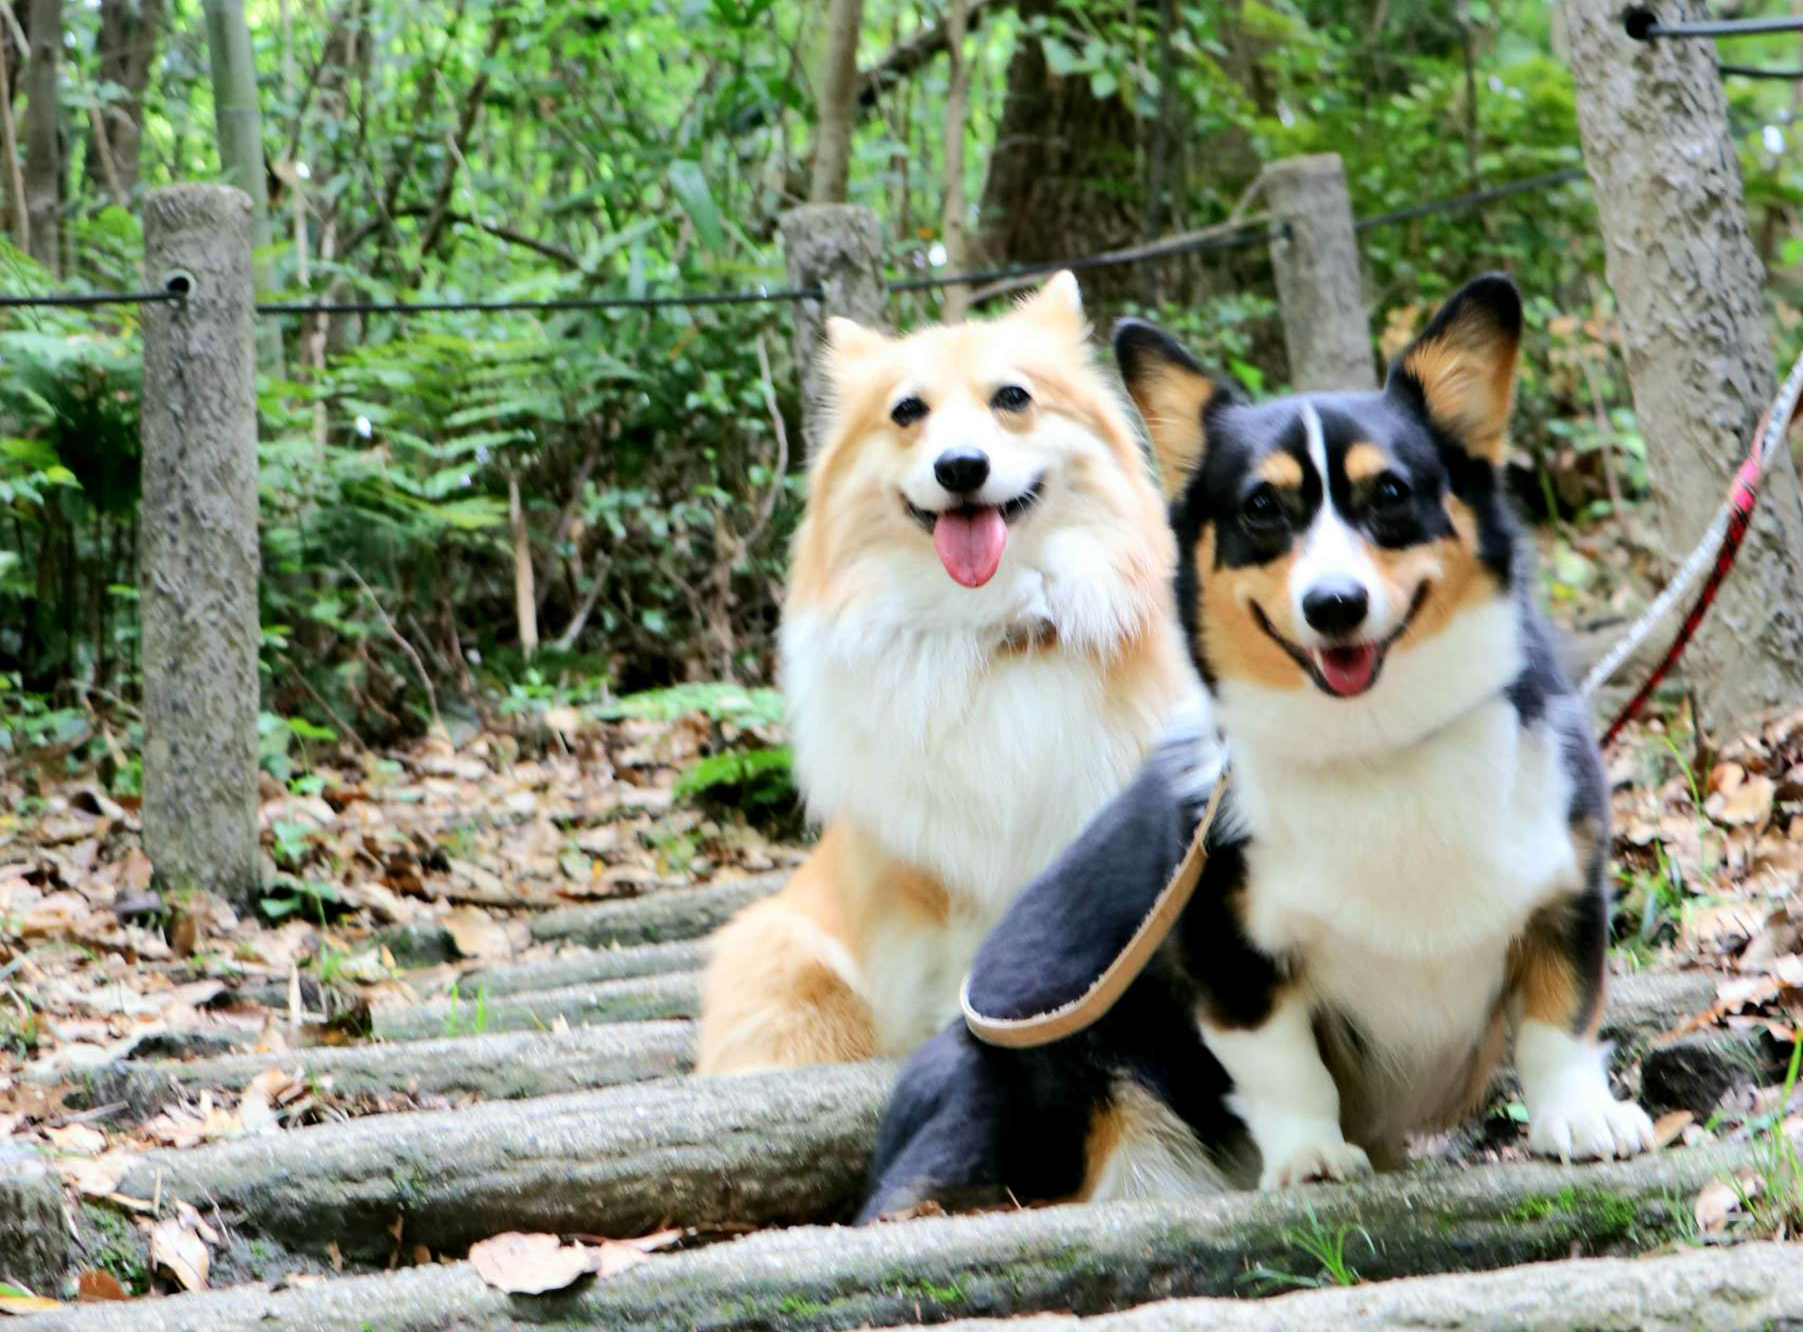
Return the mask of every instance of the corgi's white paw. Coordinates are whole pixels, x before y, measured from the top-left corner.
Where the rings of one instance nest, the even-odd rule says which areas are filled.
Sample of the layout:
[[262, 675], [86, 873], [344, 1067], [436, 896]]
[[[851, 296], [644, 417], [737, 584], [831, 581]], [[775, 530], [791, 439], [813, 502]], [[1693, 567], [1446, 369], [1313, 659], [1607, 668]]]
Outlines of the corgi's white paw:
[[1268, 1156], [1260, 1177], [1260, 1188], [1266, 1190], [1319, 1180], [1344, 1180], [1372, 1172], [1371, 1162], [1363, 1149], [1347, 1142], [1339, 1135], [1336, 1127], [1331, 1137], [1323, 1134], [1313, 1139], [1298, 1141]]
[[1619, 1158], [1624, 1159], [1652, 1150], [1654, 1137], [1652, 1121], [1643, 1109], [1633, 1102], [1615, 1100], [1605, 1088], [1585, 1087], [1530, 1110], [1529, 1145], [1535, 1153], [1564, 1161]]

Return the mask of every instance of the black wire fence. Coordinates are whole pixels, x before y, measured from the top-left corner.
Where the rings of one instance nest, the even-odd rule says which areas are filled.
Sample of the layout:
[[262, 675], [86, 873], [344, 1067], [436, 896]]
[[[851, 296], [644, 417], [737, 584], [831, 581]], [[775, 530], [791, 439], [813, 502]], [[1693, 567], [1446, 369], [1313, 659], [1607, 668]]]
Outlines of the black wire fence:
[[[333, 301], [264, 303], [256, 306], [258, 315], [287, 316], [559, 311], [728, 306], [824, 299], [819, 288], [771, 289], [761, 287], [753, 291], [676, 293], [660, 296], [628, 295], [505, 301]], [[892, 278], [884, 284], [889, 295], [965, 285], [1002, 284], [1067, 269], [1081, 271], [1268, 244], [1289, 234], [1285, 225], [1274, 229], [1264, 222], [1226, 223], [1189, 234], [1101, 254], [994, 269]], [[1632, 6], [1622, 15], [1627, 36], [1637, 41], [1698, 38], [1719, 39], [1803, 31], [1803, 17], [1663, 23], [1649, 6]], [[1437, 214], [1471, 210], [1515, 196], [1542, 191], [1584, 179], [1584, 169], [1575, 167], [1354, 220], [1357, 233]], [[186, 290], [173, 285], [162, 291], [0, 297], [0, 308], [120, 305], [185, 299]], [[1780, 69], [1720, 63], [1722, 74], [1761, 79], [1803, 80], [1803, 69]]]
[[[271, 316], [537, 312], [725, 306], [824, 299], [819, 288], [758, 288], [750, 291], [673, 293], [659, 296], [611, 295], [591, 297], [488, 301], [339, 301], [259, 303], [256, 313]], [[1188, 255], [1259, 247], [1287, 237], [1288, 227], [1261, 220], [1225, 223], [1195, 232], [1100, 254], [964, 272], [897, 277], [884, 283], [889, 295], [967, 285], [1002, 284], [1064, 270], [1081, 271], [1164, 260]], [[1357, 233], [1436, 214], [1467, 211], [1515, 196], [1546, 190], [1584, 178], [1582, 168], [1570, 168], [1487, 189], [1427, 202], [1355, 220]], [[183, 300], [185, 290], [0, 297], [0, 308], [119, 305]]]

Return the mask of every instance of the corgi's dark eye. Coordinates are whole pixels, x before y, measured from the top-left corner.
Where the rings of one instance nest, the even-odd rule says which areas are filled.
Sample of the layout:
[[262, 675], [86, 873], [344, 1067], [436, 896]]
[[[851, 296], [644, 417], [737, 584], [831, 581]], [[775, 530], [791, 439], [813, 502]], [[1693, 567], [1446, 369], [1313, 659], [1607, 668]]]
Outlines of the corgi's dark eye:
[[1371, 500], [1373, 511], [1380, 517], [1396, 515], [1406, 510], [1412, 497], [1412, 493], [1406, 481], [1395, 474], [1386, 472], [1377, 477], [1372, 485]]
[[1241, 518], [1246, 527], [1255, 532], [1270, 533], [1283, 525], [1285, 518], [1283, 507], [1274, 486], [1267, 483], [1256, 487], [1241, 503]]
[[893, 407], [890, 415], [893, 422], [899, 427], [905, 428], [925, 417], [929, 411], [927, 404], [918, 396], [910, 396], [903, 399]]
[[1027, 390], [1018, 385], [1004, 385], [995, 392], [990, 401], [990, 406], [995, 410], [1014, 412], [1024, 411], [1030, 404], [1032, 400]]

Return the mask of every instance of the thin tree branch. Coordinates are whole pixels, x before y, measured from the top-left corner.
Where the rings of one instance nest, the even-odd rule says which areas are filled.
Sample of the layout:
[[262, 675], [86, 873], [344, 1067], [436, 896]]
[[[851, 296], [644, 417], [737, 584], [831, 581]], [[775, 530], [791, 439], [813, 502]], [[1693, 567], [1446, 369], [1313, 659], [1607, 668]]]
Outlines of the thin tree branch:
[[420, 654], [411, 643], [400, 632], [374, 592], [348, 562], [340, 561], [340, 566], [358, 585], [376, 611], [389, 635], [411, 660], [426, 692], [435, 730], [443, 730], [443, 725], [437, 703], [435, 690]]
[[97, 104], [89, 107], [90, 126], [96, 154], [100, 162], [101, 173], [107, 188], [115, 203], [122, 209], [129, 209], [129, 199], [119, 177], [111, 143], [107, 134], [101, 109]]
[[[857, 98], [860, 111], [872, 110], [884, 91], [915, 73], [948, 47], [951, 36], [951, 24], [941, 23], [920, 30], [893, 48], [859, 75]], [[966, 32], [974, 32], [986, 16], [1012, 4], [1013, 0], [969, 0], [964, 21]]]
[[553, 582], [556, 554], [567, 539], [588, 480], [598, 460], [601, 449], [601, 438], [598, 431], [591, 434], [589, 447], [574, 477], [565, 502], [554, 525], [550, 546], [552, 553], [553, 566], [539, 583], [536, 600], [536, 607], [541, 616]]
[[771, 483], [761, 503], [757, 518], [752, 527], [740, 540], [737, 563], [749, 557], [751, 548], [770, 520], [785, 480], [790, 452], [785, 423], [778, 407], [771, 368], [764, 336], [761, 332], [755, 341], [763, 395], [772, 421], [777, 447], [777, 459]]
[[599, 600], [608, 580], [612, 563], [611, 558], [598, 570], [589, 591], [564, 632], [556, 641], [556, 648], [560, 651], [570, 651], [579, 637]]
[[509, 30], [511, 21], [505, 14], [495, 20], [479, 74], [466, 94], [459, 124], [449, 142], [450, 151], [440, 178], [432, 212], [422, 242], [421, 254], [428, 257], [435, 252], [442, 237], [463, 146], [468, 140], [482, 109], [489, 81], [488, 68]]

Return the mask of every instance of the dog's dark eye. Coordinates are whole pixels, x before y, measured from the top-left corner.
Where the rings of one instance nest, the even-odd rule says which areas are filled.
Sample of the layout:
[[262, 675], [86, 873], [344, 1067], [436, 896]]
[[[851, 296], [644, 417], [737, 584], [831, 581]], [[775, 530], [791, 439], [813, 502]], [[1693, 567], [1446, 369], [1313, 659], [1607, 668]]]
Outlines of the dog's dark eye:
[[1380, 517], [1393, 517], [1405, 511], [1411, 499], [1411, 492], [1407, 483], [1397, 475], [1385, 472], [1372, 483], [1371, 502], [1374, 513]]
[[899, 427], [906, 428], [926, 416], [929, 411], [928, 405], [918, 396], [910, 396], [903, 399], [894, 406], [891, 412], [891, 419]]
[[1283, 507], [1274, 487], [1267, 483], [1257, 487], [1242, 501], [1241, 510], [1242, 521], [1251, 530], [1263, 533], [1272, 532], [1284, 523]]
[[1032, 400], [1027, 390], [1020, 385], [1003, 385], [994, 394], [990, 402], [991, 409], [1010, 412], [1024, 411], [1030, 404]]

